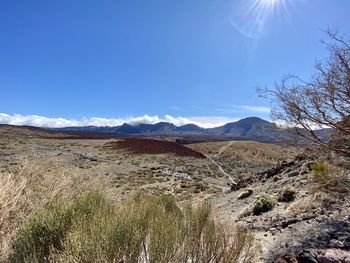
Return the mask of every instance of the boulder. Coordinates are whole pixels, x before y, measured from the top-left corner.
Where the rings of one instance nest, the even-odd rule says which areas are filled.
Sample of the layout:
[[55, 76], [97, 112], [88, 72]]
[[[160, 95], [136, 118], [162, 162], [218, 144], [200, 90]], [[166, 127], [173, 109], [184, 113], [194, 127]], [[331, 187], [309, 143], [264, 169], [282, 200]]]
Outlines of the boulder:
[[297, 258], [298, 262], [301, 263], [318, 263], [315, 258], [310, 251], [306, 250], [305, 250], [300, 253], [299, 254]]
[[316, 255], [316, 259], [318, 263], [350, 263], [350, 252], [338, 249], [324, 249], [320, 250], [317, 250]]

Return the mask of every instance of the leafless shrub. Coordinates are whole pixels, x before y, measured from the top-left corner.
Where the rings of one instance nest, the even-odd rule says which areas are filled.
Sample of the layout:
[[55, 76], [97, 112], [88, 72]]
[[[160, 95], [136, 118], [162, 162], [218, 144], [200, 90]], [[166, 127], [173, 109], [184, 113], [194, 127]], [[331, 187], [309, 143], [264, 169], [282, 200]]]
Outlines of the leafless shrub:
[[[329, 57], [323, 60], [319, 60], [315, 65], [315, 72], [309, 80], [304, 80], [297, 76], [293, 75], [289, 75], [276, 85], [275, 90], [270, 90], [264, 89], [259, 91], [262, 96], [266, 96], [272, 99], [273, 105], [272, 117], [277, 120], [281, 120], [294, 129], [297, 134], [315, 143], [342, 155], [350, 156], [350, 41], [339, 35], [336, 31], [328, 30], [329, 42], [324, 42], [329, 52]], [[331, 128], [331, 130], [320, 132], [315, 132], [317, 128]], [[332, 135], [330, 140], [329, 132]]]

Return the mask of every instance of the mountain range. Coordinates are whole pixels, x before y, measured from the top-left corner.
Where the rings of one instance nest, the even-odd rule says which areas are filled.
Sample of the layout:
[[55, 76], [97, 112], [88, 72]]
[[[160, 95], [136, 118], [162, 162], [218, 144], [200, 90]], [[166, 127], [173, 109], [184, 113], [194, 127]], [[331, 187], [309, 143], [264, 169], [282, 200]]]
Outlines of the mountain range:
[[195, 136], [226, 139], [253, 140], [271, 142], [280, 139], [285, 139], [290, 137], [291, 133], [289, 130], [279, 127], [275, 124], [256, 117], [249, 117], [214, 128], [202, 128], [194, 124], [188, 124], [181, 126], [177, 126], [171, 123], [165, 122], [161, 122], [154, 124], [144, 124], [132, 125], [125, 123], [123, 125], [111, 127], [109, 126], [102, 127], [94, 126], [68, 127], [62, 128], [55, 128], [54, 130], [62, 132], [96, 133], [100, 134], [125, 136], [128, 135], [137, 135], [152, 136], [156, 135], [161, 136]]

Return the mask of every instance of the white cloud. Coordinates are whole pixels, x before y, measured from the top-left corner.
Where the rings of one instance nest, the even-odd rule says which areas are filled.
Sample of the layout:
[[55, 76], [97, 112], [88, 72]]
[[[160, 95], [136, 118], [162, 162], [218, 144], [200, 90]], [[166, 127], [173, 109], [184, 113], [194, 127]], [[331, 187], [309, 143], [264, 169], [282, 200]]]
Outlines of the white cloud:
[[0, 113], [0, 123], [4, 124], [21, 125], [27, 125], [41, 127], [54, 127], [75, 126], [80, 124], [80, 122], [79, 121], [61, 118], [50, 118], [42, 116], [34, 115], [23, 115], [17, 114], [11, 115], [4, 113]]
[[242, 109], [242, 110], [247, 112], [264, 113], [268, 113], [272, 110], [268, 107], [260, 106], [252, 106], [245, 105], [241, 106], [235, 106], [238, 108]]
[[27, 115], [15, 114], [11, 115], [4, 113], [0, 113], [0, 124], [22, 125], [26, 125], [40, 127], [49, 127], [53, 128], [73, 126], [117, 126], [126, 123], [133, 125], [136, 125], [141, 123], [150, 124], [161, 122], [170, 122], [177, 126], [188, 124], [195, 124], [204, 128], [208, 128], [220, 126], [230, 122], [237, 121], [237, 118], [207, 116], [185, 117], [174, 117], [170, 115], [166, 115], [163, 117], [146, 115], [137, 117], [115, 118], [102, 118], [96, 117], [88, 118], [84, 118], [80, 120], [60, 118], [52, 118], [36, 115]]
[[271, 109], [269, 107], [261, 106], [240, 105], [239, 105], [231, 105], [227, 107], [216, 108], [215, 110], [218, 111], [230, 113], [256, 113], [260, 114], [265, 113], [270, 113]]

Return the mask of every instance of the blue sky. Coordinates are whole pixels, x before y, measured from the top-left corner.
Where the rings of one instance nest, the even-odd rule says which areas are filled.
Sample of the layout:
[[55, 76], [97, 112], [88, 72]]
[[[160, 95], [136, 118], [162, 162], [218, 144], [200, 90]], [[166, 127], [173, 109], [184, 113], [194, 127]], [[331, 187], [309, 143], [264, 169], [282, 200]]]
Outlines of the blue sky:
[[[145, 116], [166, 120], [185, 118], [189, 120], [202, 120], [205, 127], [205, 120], [223, 122], [249, 116], [258, 116], [268, 119], [269, 102], [256, 96], [256, 87], [273, 87], [274, 83], [290, 72], [307, 78], [312, 72], [315, 59], [325, 57], [327, 53], [320, 41], [326, 37], [321, 29], [335, 28], [345, 35], [350, 36], [349, 0], [180, 0], [176, 1], [160, 0], [96, 1], [84, 0], [36, 1], [0, 1], [0, 89], [1, 93], [0, 122], [22, 124], [13, 120], [27, 118], [25, 124], [32, 124], [29, 120], [35, 117], [82, 121], [73, 124], [86, 124], [93, 116], [110, 120], [132, 120], [136, 117]], [[63, 125], [45, 122], [33, 124], [46, 126]]]

